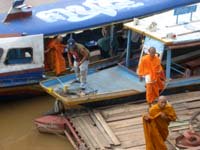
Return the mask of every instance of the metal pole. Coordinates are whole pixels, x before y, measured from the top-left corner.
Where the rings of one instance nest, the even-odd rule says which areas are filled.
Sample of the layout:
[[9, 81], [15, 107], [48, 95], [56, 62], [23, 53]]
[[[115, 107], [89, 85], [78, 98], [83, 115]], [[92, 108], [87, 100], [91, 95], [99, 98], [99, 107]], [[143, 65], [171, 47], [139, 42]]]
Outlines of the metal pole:
[[114, 37], [114, 30], [115, 26], [113, 25], [111, 25], [110, 36], [110, 44], [109, 42], [110, 46], [111, 54], [112, 57], [115, 53], [113, 49], [113, 43], [114, 39], [113, 41]]
[[193, 13], [190, 13], [190, 21], [192, 21], [192, 19]]
[[176, 20], [176, 24], [178, 24], [178, 19], [179, 15], [177, 15]]
[[129, 67], [130, 54], [130, 50], [131, 38], [132, 31], [130, 30], [128, 30], [127, 41], [127, 46], [126, 51], [127, 49], [126, 54], [126, 67]]
[[170, 79], [171, 75], [171, 49], [167, 48], [167, 57], [166, 70], [166, 78], [169, 79]]

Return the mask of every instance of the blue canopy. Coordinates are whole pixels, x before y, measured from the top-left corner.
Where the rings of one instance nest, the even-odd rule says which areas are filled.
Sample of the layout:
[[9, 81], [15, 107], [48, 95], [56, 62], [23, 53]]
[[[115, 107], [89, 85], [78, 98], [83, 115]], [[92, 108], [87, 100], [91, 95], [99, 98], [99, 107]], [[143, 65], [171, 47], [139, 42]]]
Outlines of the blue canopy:
[[[33, 13], [32, 17], [24, 19], [15, 20], [8, 23], [0, 22], [0, 34], [21, 33], [34, 34], [38, 34], [51, 35], [61, 33], [70, 32], [98, 26], [130, 19], [134, 17], [138, 17], [178, 7], [199, 2], [200, 0], [60, 0], [60, 1], [48, 4], [42, 5], [32, 8]], [[0, 14], [0, 20], [4, 19], [6, 14]]]

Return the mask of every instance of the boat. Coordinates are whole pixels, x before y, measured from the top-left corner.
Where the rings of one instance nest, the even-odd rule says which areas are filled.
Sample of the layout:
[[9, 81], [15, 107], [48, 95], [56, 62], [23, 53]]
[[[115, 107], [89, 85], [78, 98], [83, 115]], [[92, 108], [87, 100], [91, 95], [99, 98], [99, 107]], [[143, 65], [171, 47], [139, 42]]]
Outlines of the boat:
[[[9, 96], [24, 95], [30, 93], [34, 94], [40, 90], [34, 86], [45, 79], [44, 72], [45, 74], [44, 65], [44, 47], [43, 49], [44, 38], [54, 35], [61, 34], [79, 33], [85, 30], [95, 31], [96, 28], [100, 28], [105, 25], [112, 25], [121, 22], [125, 22], [135, 17], [147, 15], [163, 10], [167, 10], [168, 9], [198, 2], [198, 0], [192, 0], [188, 1], [186, 0], [174, 2], [173, 0], [165, 0], [161, 2], [157, 0], [153, 4], [149, 1], [143, 1], [137, 2], [133, 0], [128, 0], [121, 2], [117, 0], [107, 1], [106, 5], [100, 0], [96, 1], [86, 0], [68, 1], [62, 0], [55, 2], [50, 2], [46, 4], [33, 7], [23, 4], [24, 0], [13, 1], [11, 8], [8, 13], [0, 14], [0, 20], [3, 20], [0, 24], [0, 34], [1, 40], [0, 45], [5, 47], [0, 49], [1, 55], [0, 65], [2, 69], [0, 71], [0, 83], [1, 81], [0, 94], [2, 100]], [[9, 53], [8, 48], [17, 53], [17, 51], [24, 51], [23, 60], [16, 60], [10, 64], [6, 64], [6, 55]], [[92, 37], [93, 32], [90, 32], [88, 37]], [[40, 47], [37, 51], [36, 49], [38, 42]], [[153, 6], [157, 9], [147, 9]], [[16, 47], [16, 42], [20, 47]], [[18, 55], [12, 54], [16, 57]], [[10, 40], [10, 43], [6, 42]], [[19, 48], [22, 50], [17, 50]]]
[[[124, 23], [124, 26], [129, 29], [127, 39], [128, 39], [126, 57], [125, 61], [121, 62], [116, 66], [96, 72], [88, 75], [88, 86], [84, 91], [80, 89], [78, 84], [74, 84], [71, 78], [67, 75], [61, 77], [43, 81], [40, 84], [45, 91], [60, 101], [68, 108], [85, 105], [90, 103], [99, 102], [104, 102], [140, 94], [146, 91], [144, 82], [140, 82], [136, 72], [136, 69], [140, 59], [145, 53], [148, 47], [155, 46], [166, 71], [166, 78], [165, 89], [175, 90], [178, 88], [184, 89], [184, 87], [199, 87], [200, 83], [200, 63], [199, 59], [200, 53], [200, 27], [199, 29], [200, 22], [199, 13], [200, 3], [197, 4], [174, 9], [166, 12], [160, 13], [145, 17], [139, 18], [137, 24], [135, 23], [135, 19], [127, 23]], [[133, 59], [130, 58], [130, 46], [131, 32], [133, 31], [142, 34], [145, 36], [143, 47], [139, 54], [134, 55]], [[181, 17], [181, 15], [189, 15], [193, 12], [193, 17], [182, 21], [183, 23], [176, 24], [176, 17]], [[196, 71], [193, 75], [186, 76], [187, 69]], [[160, 22], [160, 18], [167, 18], [172, 21]], [[152, 25], [152, 21], [155, 26], [153, 29]], [[176, 13], [180, 11], [180, 15]], [[175, 15], [172, 14], [176, 11]]]
[[[107, 14], [99, 15], [100, 11], [95, 15], [93, 8], [90, 8], [93, 2], [83, 1], [59, 1], [55, 3], [50, 2], [44, 5], [32, 7], [23, 3], [23, 0], [14, 1], [8, 13], [0, 14], [0, 20], [3, 20], [0, 24], [0, 38], [2, 42], [0, 42], [0, 64], [1, 68], [0, 73], [0, 98], [4, 99], [20, 97], [36, 95], [44, 92], [39, 86], [39, 82], [52, 76], [55, 76], [55, 74], [46, 70], [44, 66], [45, 62], [44, 51], [44, 39], [59, 34], [64, 35], [74, 33], [74, 38], [89, 48], [92, 49], [91, 54], [94, 60], [90, 65], [92, 68], [101, 69], [115, 64], [119, 61], [119, 56], [113, 56], [112, 58], [99, 60], [100, 51], [96, 48], [97, 46], [96, 41], [100, 34], [101, 27], [119, 20], [127, 20], [131, 16], [119, 17], [121, 15], [116, 15], [115, 12], [126, 8], [125, 6], [116, 8], [113, 12], [112, 19], [108, 22], [104, 20], [105, 16], [109, 18], [111, 14]], [[91, 10], [84, 10], [87, 12], [84, 16], [80, 16], [79, 12], [66, 12], [70, 10], [65, 8], [68, 7], [80, 8], [85, 9], [87, 6]], [[65, 10], [65, 21], [62, 20], [56, 11], [58, 7], [61, 14]], [[70, 18], [67, 14], [73, 14], [78, 16], [74, 18]], [[68, 69], [66, 73], [70, 73], [69, 68]], [[114, 2], [110, 2], [111, 5], [114, 5]], [[136, 3], [135, 7], [140, 6]], [[131, 7], [126, 11], [130, 11]], [[95, 4], [99, 7], [100, 4]], [[52, 16], [54, 16], [52, 21]], [[80, 37], [85, 37], [84, 39]]]
[[1, 56], [1, 60], [0, 64], [1, 68], [0, 73], [0, 94], [1, 96], [8, 97], [14, 95], [35, 94], [39, 94], [43, 90], [39, 90], [38, 86], [36, 86], [37, 83], [43, 79], [44, 67], [43, 60], [44, 62], [43, 44], [43, 35], [32, 35], [34, 36], [23, 37], [1, 38]]

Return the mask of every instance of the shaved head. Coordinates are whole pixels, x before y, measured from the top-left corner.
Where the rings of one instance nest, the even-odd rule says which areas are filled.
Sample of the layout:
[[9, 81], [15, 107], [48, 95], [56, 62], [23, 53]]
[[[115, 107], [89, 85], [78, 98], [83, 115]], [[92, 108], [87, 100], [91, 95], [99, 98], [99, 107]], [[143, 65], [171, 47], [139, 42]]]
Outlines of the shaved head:
[[61, 35], [59, 35], [55, 38], [60, 42], [61, 42], [63, 38]]
[[161, 109], [165, 107], [167, 103], [167, 98], [164, 96], [160, 96], [158, 99], [158, 104]]
[[154, 57], [156, 53], [156, 51], [155, 47], [150, 47], [148, 50], [151, 57]]

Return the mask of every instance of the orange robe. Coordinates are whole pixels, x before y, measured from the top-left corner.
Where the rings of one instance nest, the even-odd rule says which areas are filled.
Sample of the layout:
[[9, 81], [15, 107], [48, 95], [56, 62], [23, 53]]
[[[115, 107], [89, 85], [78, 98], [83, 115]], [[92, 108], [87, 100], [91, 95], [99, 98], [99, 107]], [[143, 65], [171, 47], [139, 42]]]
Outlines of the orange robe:
[[148, 103], [152, 103], [159, 95], [159, 91], [163, 89], [164, 87], [164, 85], [161, 79], [161, 74], [163, 71], [160, 60], [157, 56], [154, 56], [153, 59], [150, 55], [147, 55], [143, 56], [139, 64], [137, 72], [139, 76], [144, 76], [149, 75], [151, 81], [148, 83], [146, 83], [146, 99]]
[[[148, 121], [143, 118], [143, 123], [144, 133], [146, 145], [146, 150], [167, 150], [167, 148], [165, 144], [168, 134], [168, 128], [170, 121], [175, 121], [176, 119], [176, 114], [173, 108], [170, 104], [166, 104], [165, 108], [164, 109], [160, 109], [158, 105], [158, 104], [151, 106], [149, 113], [149, 119]], [[164, 119], [160, 117], [161, 112], [165, 113], [168, 119]]]
[[48, 45], [48, 49], [50, 49], [49, 53], [48, 51], [49, 55], [48, 59], [50, 59], [50, 61], [48, 60], [46, 60], [50, 62], [51, 69], [52, 67], [55, 71], [57, 76], [58, 75], [59, 75], [65, 71], [66, 71], [66, 63], [64, 58], [62, 54], [64, 51], [64, 45], [57, 41], [57, 40], [54, 39], [50, 41]]
[[[45, 71], [49, 71], [54, 70], [55, 66], [54, 68], [54, 61], [55, 63], [54, 58], [54, 51], [52, 50], [47, 51], [49, 52], [45, 52], [45, 59], [44, 63], [45, 65]], [[48, 41], [45, 43], [46, 45], [45, 49], [49, 49], [48, 46], [50, 42], [51, 41]]]

